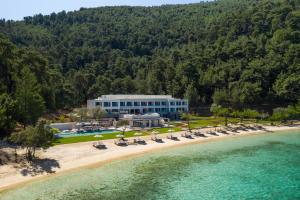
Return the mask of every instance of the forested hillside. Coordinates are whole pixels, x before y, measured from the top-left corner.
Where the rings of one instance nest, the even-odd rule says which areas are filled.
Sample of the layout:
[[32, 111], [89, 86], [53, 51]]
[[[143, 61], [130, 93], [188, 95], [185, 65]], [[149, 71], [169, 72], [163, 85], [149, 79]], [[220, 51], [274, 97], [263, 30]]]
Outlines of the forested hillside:
[[27, 93], [23, 95], [25, 87], [36, 96], [35, 101], [46, 102], [39, 108], [35, 107], [36, 102], [30, 106], [42, 111], [79, 106], [89, 98], [94, 98], [103, 94], [116, 93], [170, 94], [176, 97], [188, 97], [192, 107], [202, 104], [225, 103], [236, 108], [258, 105], [285, 105], [295, 103], [300, 97], [300, 4], [298, 0], [219, 0], [219, 1], [185, 5], [173, 5], [157, 7], [106, 7], [80, 10], [75, 12], [62, 12], [49, 15], [36, 15], [17, 22], [0, 20], [0, 63], [1, 67], [0, 82], [0, 91], [2, 95], [2, 101], [9, 98], [19, 104]]

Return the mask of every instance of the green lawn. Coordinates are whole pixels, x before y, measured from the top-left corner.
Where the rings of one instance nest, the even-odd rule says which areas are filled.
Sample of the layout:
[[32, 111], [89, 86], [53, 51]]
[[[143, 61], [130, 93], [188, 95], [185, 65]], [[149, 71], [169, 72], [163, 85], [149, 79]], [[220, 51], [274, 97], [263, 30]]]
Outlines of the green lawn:
[[[66, 144], [74, 143], [91, 141], [95, 141], [111, 139], [115, 139], [117, 135], [122, 133], [120, 132], [114, 132], [116, 133], [104, 134], [103, 133], [103, 137], [99, 138], [100, 137], [94, 137], [94, 135], [85, 136], [81, 136], [65, 138], [57, 138], [53, 141], [53, 145]], [[192, 129], [205, 127], [210, 126], [224, 125], [226, 120], [222, 117], [216, 117], [218, 118], [210, 117], [197, 117], [190, 121], [190, 125]], [[142, 136], [151, 134], [151, 132], [155, 130], [161, 134], [163, 133], [167, 133], [169, 129], [171, 129], [175, 131], [173, 132], [177, 132], [182, 130], [182, 128], [187, 128], [187, 126], [186, 122], [177, 122], [176, 121], [169, 123], [174, 127], [155, 128], [145, 131], [129, 131], [125, 133], [125, 137], [134, 137], [136, 132], [141, 132]], [[239, 122], [239, 118], [229, 118], [227, 123], [235, 123]], [[257, 122], [253, 119], [246, 119], [242, 122], [245, 123], [252, 123]], [[257, 123], [266, 124], [270, 124], [270, 121], [260, 121]]]
[[[103, 137], [93, 137], [96, 135], [82, 136], [73, 137], [63, 138], [58, 138], [54, 139], [53, 144], [54, 145], [63, 144], [76, 143], [80, 142], [95, 141], [102, 140], [113, 139], [118, 138], [115, 136], [122, 133], [120, 132], [113, 132], [115, 133], [103, 134]], [[133, 137], [134, 135], [137, 131], [127, 131], [129, 132], [125, 132], [125, 137]], [[141, 135], [146, 135], [149, 133], [144, 132], [140, 132], [143, 134]]]
[[[201, 128], [205, 127], [210, 126], [224, 125], [225, 123], [225, 119], [222, 117], [216, 117], [218, 118], [210, 117], [197, 117], [196, 120], [194, 116], [190, 122], [190, 125], [192, 129], [197, 128]], [[185, 122], [172, 122], [171, 124], [175, 126], [187, 127], [187, 123]], [[228, 123], [236, 123], [240, 120], [236, 118], [229, 118], [228, 121]]]
[[[210, 117], [199, 117], [198, 120], [191, 120], [190, 123], [191, 128], [199, 128], [209, 126], [225, 125], [225, 118], [223, 117], [216, 117], [218, 118]], [[243, 122], [245, 124], [255, 123], [264, 124], [269, 124], [272, 122], [270, 121], [264, 120], [260, 120], [258, 121], [254, 119], [244, 119]], [[240, 120], [239, 118], [228, 118], [228, 123], [235, 124], [236, 124], [241, 121]]]
[[[53, 144], [53, 145], [66, 144], [82, 142], [95, 141], [111, 139], [116, 139], [117, 137], [115, 136], [122, 133], [120, 132], [114, 132], [116, 133], [104, 134], [103, 133], [103, 137], [99, 138], [100, 137], [93, 137], [96, 135], [82, 136], [73, 137], [63, 138], [58, 138], [54, 139]], [[171, 127], [169, 128], [154, 128], [150, 130], [144, 131], [131, 131], [125, 132], [125, 136], [126, 138], [131, 137], [136, 137], [135, 134], [136, 132], [140, 132], [141, 134], [141, 136], [150, 135], [152, 131], [156, 131], [160, 133], [158, 134], [167, 133], [169, 129], [176, 131], [174, 132], [183, 130], [179, 127]]]
[[165, 127], [163, 128], [154, 128], [153, 130], [157, 131], [162, 134], [163, 133], [167, 133], [169, 129], [170, 130], [173, 130], [175, 132], [181, 131], [183, 129], [179, 127]]

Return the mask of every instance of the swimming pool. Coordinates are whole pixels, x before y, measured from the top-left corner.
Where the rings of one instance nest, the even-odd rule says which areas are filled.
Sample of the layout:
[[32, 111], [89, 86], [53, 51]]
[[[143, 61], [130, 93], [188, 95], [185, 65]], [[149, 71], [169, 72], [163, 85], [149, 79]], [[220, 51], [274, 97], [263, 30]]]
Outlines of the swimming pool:
[[116, 132], [116, 130], [102, 130], [100, 131], [90, 131], [77, 133], [73, 132], [62, 132], [55, 134], [55, 137], [60, 138], [72, 137], [83, 136], [95, 135], [104, 134], [108, 134]]

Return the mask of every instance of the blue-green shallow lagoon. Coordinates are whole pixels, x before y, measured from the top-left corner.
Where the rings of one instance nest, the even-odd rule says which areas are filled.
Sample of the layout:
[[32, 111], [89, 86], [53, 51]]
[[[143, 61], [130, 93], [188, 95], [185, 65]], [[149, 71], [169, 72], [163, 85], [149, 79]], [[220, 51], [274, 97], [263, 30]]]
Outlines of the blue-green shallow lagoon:
[[0, 199], [6, 200], [11, 199], [20, 199], [24, 200], [39, 199], [77, 200], [124, 199], [216, 199], [222, 200], [227, 199], [300, 199], [300, 131], [290, 131], [241, 137], [227, 138], [223, 140], [178, 147], [120, 161], [116, 161], [98, 168], [87, 169], [31, 183], [19, 188], [0, 194]]

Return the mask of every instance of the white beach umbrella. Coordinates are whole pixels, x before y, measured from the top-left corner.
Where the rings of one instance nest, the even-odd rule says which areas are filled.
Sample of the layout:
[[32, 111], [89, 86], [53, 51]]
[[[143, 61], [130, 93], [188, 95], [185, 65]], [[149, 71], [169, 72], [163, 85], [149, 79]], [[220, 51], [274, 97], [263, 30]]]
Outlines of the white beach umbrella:
[[77, 126], [81, 126], [81, 123], [77, 122], [76, 125]]
[[94, 137], [103, 137], [103, 135], [97, 134], [99, 135], [95, 135]]
[[121, 134], [117, 135], [116, 136], [116, 137], [121, 138], [123, 138], [125, 136]]

